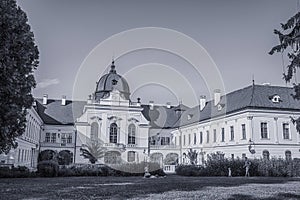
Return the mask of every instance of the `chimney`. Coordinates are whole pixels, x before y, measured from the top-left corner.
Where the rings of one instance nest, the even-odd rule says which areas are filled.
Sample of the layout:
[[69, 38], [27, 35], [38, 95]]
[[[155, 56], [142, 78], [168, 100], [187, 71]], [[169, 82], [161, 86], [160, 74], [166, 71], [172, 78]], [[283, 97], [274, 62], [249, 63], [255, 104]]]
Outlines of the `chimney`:
[[205, 95], [201, 95], [200, 98], [200, 103], [199, 101], [200, 105], [200, 111], [202, 111], [206, 105], [206, 96]]
[[149, 101], [150, 110], [153, 110], [154, 108], [154, 101]]
[[66, 104], [66, 96], [64, 94], [62, 97], [61, 105], [65, 106]]
[[47, 102], [48, 96], [49, 95], [45, 94], [43, 96], [43, 105], [47, 105]]
[[137, 99], [137, 106], [141, 106], [141, 98], [139, 96]]
[[171, 104], [172, 103], [168, 102], [167, 101], [166, 106], [169, 110], [171, 108]]
[[215, 89], [214, 92], [214, 104], [215, 106], [219, 104], [218, 103], [220, 102], [221, 97], [221, 93], [220, 89]]

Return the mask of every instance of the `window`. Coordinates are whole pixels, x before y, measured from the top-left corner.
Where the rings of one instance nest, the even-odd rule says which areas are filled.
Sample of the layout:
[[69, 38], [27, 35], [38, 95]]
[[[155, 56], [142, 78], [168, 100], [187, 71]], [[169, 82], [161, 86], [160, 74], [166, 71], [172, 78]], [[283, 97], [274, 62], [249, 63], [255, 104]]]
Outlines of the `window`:
[[24, 149], [22, 149], [21, 160], [22, 163], [24, 160]]
[[207, 131], [207, 143], [209, 143], [209, 131]]
[[20, 162], [21, 150], [20, 148], [18, 151], [18, 162]]
[[186, 143], [186, 138], [184, 134], [183, 139], [183, 144], [185, 147]]
[[231, 141], [235, 140], [234, 139], [234, 126], [230, 126], [230, 131]]
[[234, 154], [231, 154], [231, 158], [234, 159]]
[[118, 127], [116, 123], [112, 123], [110, 126], [110, 141], [109, 139], [110, 143], [117, 143], [117, 137]]
[[288, 150], [284, 152], [286, 153], [285, 154], [286, 160], [292, 160], [291, 152], [292, 151]]
[[290, 139], [289, 130], [289, 124], [287, 123], [283, 123], [283, 139]]
[[175, 142], [174, 140], [176, 146], [177, 144], [177, 137], [175, 137]]
[[197, 133], [194, 133], [194, 144], [195, 146], [197, 141], [196, 134]]
[[204, 143], [203, 142], [203, 134], [204, 133], [200, 132], [200, 144]]
[[267, 122], [261, 122], [261, 138], [263, 139], [267, 139], [268, 137], [268, 135]]
[[182, 146], [182, 136], [179, 136], [179, 145]]
[[67, 142], [68, 143], [72, 143], [72, 133], [70, 133], [69, 135], [68, 133]]
[[189, 144], [188, 142], [189, 146], [191, 143], [191, 134], [189, 134], [188, 136], [188, 140]]
[[268, 150], [264, 150], [263, 153], [263, 159], [268, 160], [269, 160], [269, 155], [270, 155]]
[[97, 122], [93, 122], [91, 125], [91, 131], [90, 138], [93, 142], [94, 141], [98, 139], [98, 131], [99, 127]]
[[221, 131], [221, 141], [224, 142], [225, 140], [225, 128], [222, 128]]
[[245, 140], [246, 138], [246, 128], [245, 124], [240, 125], [242, 126], [242, 139]]
[[135, 144], [136, 141], [135, 140], [136, 128], [134, 124], [130, 124], [128, 127], [128, 144]]
[[66, 144], [67, 140], [66, 134], [64, 133], [62, 133], [61, 136], [61, 142], [62, 144]]
[[129, 151], [128, 154], [128, 162], [134, 162], [135, 160], [135, 152], [133, 151]]
[[45, 138], [45, 142], [50, 142], [50, 134], [51, 133], [47, 132]]
[[149, 138], [151, 146], [152, 145], [156, 145], [156, 138], [157, 137], [153, 136]]
[[213, 129], [214, 138], [213, 140], [215, 143], [217, 139], [216, 130], [216, 129]]
[[166, 145], [170, 145], [170, 137], [166, 137]]
[[56, 133], [52, 133], [51, 138], [51, 143], [56, 143]]
[[166, 138], [165, 137], [161, 137], [161, 145], [166, 145]]

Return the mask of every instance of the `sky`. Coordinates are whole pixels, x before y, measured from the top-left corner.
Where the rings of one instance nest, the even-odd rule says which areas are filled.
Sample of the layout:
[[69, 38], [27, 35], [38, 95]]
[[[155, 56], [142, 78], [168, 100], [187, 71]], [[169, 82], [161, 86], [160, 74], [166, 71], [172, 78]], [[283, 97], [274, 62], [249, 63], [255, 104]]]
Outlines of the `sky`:
[[[116, 59], [116, 71], [126, 78], [131, 89], [131, 100], [141, 97], [144, 104], [153, 99], [156, 103], [163, 104], [168, 101], [176, 105], [179, 101], [192, 107], [196, 104], [199, 96], [203, 94], [211, 99], [212, 84], [220, 79], [223, 84], [222, 93], [226, 93], [251, 85], [253, 77], [256, 84], [269, 83], [273, 85], [286, 85], [282, 78], [283, 69], [281, 55], [268, 55], [269, 50], [278, 43], [278, 39], [273, 33], [273, 29], [280, 29], [280, 23], [286, 22], [297, 10], [298, 0], [196, 0], [181, 1], [177, 0], [126, 0], [112, 0], [108, 1], [94, 0], [85, 1], [81, 0], [17, 0], [17, 4], [26, 12], [40, 53], [40, 64], [35, 74], [38, 87], [33, 90], [34, 97], [42, 97], [45, 93], [50, 98], [60, 99], [62, 95], [66, 95], [68, 99], [80, 99], [85, 100], [87, 96], [95, 91], [96, 83], [103, 74], [107, 72], [112, 58]], [[145, 48], [124, 53], [125, 49], [140, 41], [148, 40], [163, 44], [167, 39], [151, 33], [142, 36], [136, 35], [130, 40], [125, 39], [112, 42], [104, 49], [102, 44], [119, 34], [130, 30], [141, 29], [147, 27], [156, 27], [161, 30], [170, 30], [184, 36], [184, 40], [173, 40], [173, 48], [180, 48], [192, 40], [200, 45], [205, 51], [201, 52], [195, 51], [191, 48], [185, 48], [184, 55], [158, 48]], [[217, 73], [216, 80], [208, 81], [207, 73]], [[193, 64], [192, 59], [202, 62], [197, 69]]]

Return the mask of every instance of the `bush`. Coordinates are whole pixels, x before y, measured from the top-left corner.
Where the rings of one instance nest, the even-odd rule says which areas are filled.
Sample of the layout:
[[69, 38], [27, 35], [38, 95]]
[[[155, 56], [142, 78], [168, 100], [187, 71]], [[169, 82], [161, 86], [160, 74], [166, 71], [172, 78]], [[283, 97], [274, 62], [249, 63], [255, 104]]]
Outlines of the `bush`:
[[[141, 162], [143, 163], [127, 163], [111, 165], [110, 166], [99, 164], [75, 164], [66, 166], [62, 166], [60, 167], [58, 172], [58, 176], [113, 176], [142, 176], [144, 175], [144, 171], [146, 164], [146, 163]], [[149, 171], [151, 175], [153, 175], [164, 176], [165, 174], [161, 168], [160, 169], [159, 164], [155, 163], [149, 163]]]
[[[231, 167], [232, 176], [245, 176], [244, 160], [240, 159], [229, 159], [225, 158], [219, 153], [214, 153], [209, 155], [208, 154], [208, 158], [204, 166], [188, 165], [181, 165], [177, 166], [176, 171], [177, 175], [190, 176], [228, 176], [228, 168]], [[259, 159], [250, 160], [251, 164], [249, 172], [251, 176], [272, 176], [272, 177], [276, 176], [281, 177], [291, 177], [300, 176], [300, 159], [289, 160], [285, 160], [280, 158], [272, 158], [271, 160], [267, 160]]]
[[54, 177], [58, 175], [59, 170], [59, 166], [57, 162], [52, 160], [45, 160], [47, 161], [42, 161], [38, 163], [37, 170], [38, 168], [38, 174], [43, 177]]
[[33, 172], [30, 172], [30, 171], [27, 167], [23, 166], [20, 166], [16, 167], [12, 167], [11, 169], [8, 167], [0, 167], [0, 178], [21, 178], [34, 177], [37, 175]]

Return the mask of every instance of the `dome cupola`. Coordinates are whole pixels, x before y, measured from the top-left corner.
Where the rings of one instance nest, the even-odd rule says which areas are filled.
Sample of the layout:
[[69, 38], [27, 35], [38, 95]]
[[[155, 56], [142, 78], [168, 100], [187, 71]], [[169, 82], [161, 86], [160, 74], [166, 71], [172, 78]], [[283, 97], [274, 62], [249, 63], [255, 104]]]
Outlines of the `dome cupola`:
[[97, 83], [97, 85], [95, 93], [95, 99], [97, 100], [104, 99], [108, 97], [109, 97], [109, 93], [115, 89], [116, 90], [118, 90], [123, 97], [124, 99], [129, 100], [130, 96], [130, 92], [128, 83], [127, 82], [121, 75], [117, 74], [115, 67], [114, 61], [113, 59], [109, 73], [102, 76]]

